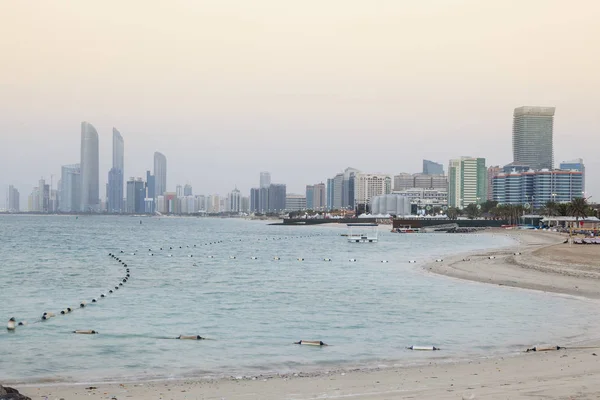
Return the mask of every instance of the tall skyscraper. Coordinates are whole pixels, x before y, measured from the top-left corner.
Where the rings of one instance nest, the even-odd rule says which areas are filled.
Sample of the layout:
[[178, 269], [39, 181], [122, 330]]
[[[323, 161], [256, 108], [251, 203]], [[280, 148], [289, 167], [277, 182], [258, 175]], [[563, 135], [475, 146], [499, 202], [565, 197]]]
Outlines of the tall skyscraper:
[[193, 192], [192, 187], [190, 184], [186, 184], [184, 187], [183, 192], [184, 192], [184, 196], [193, 196]]
[[79, 210], [83, 212], [99, 212], [99, 149], [98, 134], [95, 128], [89, 123], [84, 121], [81, 125], [81, 159], [80, 163], [81, 177], [81, 185], [80, 206]]
[[314, 185], [306, 185], [305, 195], [306, 199], [306, 206], [308, 210], [314, 210]]
[[255, 212], [260, 212], [260, 188], [251, 188], [250, 195], [250, 212], [257, 213]]
[[513, 152], [514, 162], [529, 165], [533, 170], [544, 169], [553, 169], [554, 154], [553, 153], [553, 120], [555, 112], [555, 107], [541, 107], [523, 106], [514, 109], [513, 130]]
[[342, 193], [342, 208], [346, 208], [353, 209], [355, 206], [355, 200], [356, 196], [355, 189], [355, 177], [360, 171], [354, 168], [349, 167], [344, 170], [343, 176]]
[[271, 176], [269, 172], [260, 172], [260, 188], [267, 188], [270, 186], [271, 182]]
[[227, 200], [227, 211], [235, 213], [239, 213], [241, 210], [241, 196], [240, 191], [236, 188], [228, 195]]
[[327, 205], [326, 202], [326, 187], [324, 183], [320, 183], [313, 186], [313, 210], [325, 211]]
[[159, 152], [154, 152], [154, 165], [155, 187], [155, 196], [160, 196], [164, 194], [167, 190], [167, 159], [163, 154]]
[[108, 202], [107, 209], [109, 213], [119, 213], [123, 211], [124, 165], [124, 141], [122, 136], [116, 128], [113, 128], [113, 142], [112, 165], [108, 178]]
[[74, 164], [62, 166], [61, 171], [59, 208], [61, 212], [76, 212], [80, 211], [81, 199], [81, 177], [80, 164]]
[[355, 200], [354, 202], [355, 206], [361, 205], [365, 206], [370, 204], [371, 198], [375, 196], [379, 196], [391, 193], [392, 181], [391, 176], [383, 174], [377, 174], [359, 173], [355, 175]]
[[487, 200], [487, 169], [485, 165], [485, 158], [463, 157], [459, 159], [450, 160], [448, 171], [449, 175], [448, 198], [448, 205], [451, 207], [464, 208], [470, 204], [478, 204]]
[[145, 188], [145, 184], [142, 178], [131, 178], [127, 183], [127, 190], [126, 211], [131, 214], [135, 213], [139, 214], [144, 213], [146, 208], [145, 203], [146, 194]]
[[12, 185], [10, 185], [8, 191], [8, 212], [20, 212], [20, 194], [18, 190]]
[[423, 160], [423, 174], [430, 175], [442, 175], [444, 174], [443, 165], [429, 160]]
[[286, 184], [272, 184], [267, 188], [268, 194], [268, 211], [274, 213], [279, 213], [285, 211], [286, 195]]

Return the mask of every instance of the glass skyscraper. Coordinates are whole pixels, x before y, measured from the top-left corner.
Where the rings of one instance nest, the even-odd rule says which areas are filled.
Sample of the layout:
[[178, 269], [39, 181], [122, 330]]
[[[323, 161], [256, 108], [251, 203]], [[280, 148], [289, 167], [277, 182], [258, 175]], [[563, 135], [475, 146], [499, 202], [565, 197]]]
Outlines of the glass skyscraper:
[[89, 123], [84, 121], [81, 125], [81, 160], [80, 164], [81, 172], [81, 191], [79, 211], [86, 212], [99, 212], [99, 147], [98, 134], [95, 128]]
[[513, 154], [514, 162], [530, 166], [533, 170], [546, 169], [553, 169], [553, 119], [555, 111], [555, 107], [540, 107], [525, 106], [514, 109], [513, 130]]
[[442, 175], [444, 174], [443, 165], [429, 160], [423, 160], [423, 174], [432, 175]]
[[163, 154], [159, 152], [155, 152], [154, 157], [154, 161], [155, 193], [156, 197], [161, 196], [167, 191], [167, 159]]
[[108, 203], [107, 207], [109, 213], [119, 213], [124, 211], [123, 201], [124, 171], [124, 143], [123, 138], [119, 131], [115, 128], [113, 128], [113, 161], [112, 168], [109, 172], [108, 183]]

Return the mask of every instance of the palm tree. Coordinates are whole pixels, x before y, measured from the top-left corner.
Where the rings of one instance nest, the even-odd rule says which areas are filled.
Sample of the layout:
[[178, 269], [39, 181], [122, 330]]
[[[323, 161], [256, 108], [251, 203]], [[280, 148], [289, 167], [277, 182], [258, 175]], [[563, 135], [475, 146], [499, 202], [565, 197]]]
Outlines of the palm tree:
[[459, 214], [459, 210], [455, 207], [451, 207], [447, 209], [446, 214], [449, 219], [453, 220], [457, 219], [457, 218]]
[[568, 211], [569, 215], [576, 217], [577, 228], [579, 225], [579, 218], [586, 219], [588, 211], [588, 206], [586, 198], [574, 198], [568, 205]]
[[568, 216], [569, 214], [569, 203], [558, 203], [556, 207], [558, 217], [559, 216]]
[[543, 214], [547, 216], [556, 216], [558, 212], [557, 208], [558, 204], [556, 202], [552, 201], [547, 201], [543, 210]]

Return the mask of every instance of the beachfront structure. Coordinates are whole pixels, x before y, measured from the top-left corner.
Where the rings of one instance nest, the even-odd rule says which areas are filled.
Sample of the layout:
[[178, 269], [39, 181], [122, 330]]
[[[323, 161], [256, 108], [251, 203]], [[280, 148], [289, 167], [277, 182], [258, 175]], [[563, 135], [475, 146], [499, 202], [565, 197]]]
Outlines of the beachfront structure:
[[81, 148], [80, 171], [81, 178], [80, 191], [81, 189], [79, 211], [86, 212], [98, 212], [100, 207], [99, 192], [99, 145], [98, 134], [95, 128], [89, 123], [85, 121], [81, 123]]
[[355, 197], [354, 202], [355, 206], [364, 205], [368, 205], [373, 197], [388, 194], [390, 194], [392, 190], [392, 179], [390, 175], [384, 174], [377, 174], [359, 173], [354, 176], [354, 189]]
[[406, 216], [411, 214], [411, 201], [409, 197], [401, 194], [385, 194], [387, 195], [375, 196], [371, 199], [371, 215], [387, 215]]
[[286, 205], [285, 207], [286, 211], [298, 211], [307, 209], [306, 202], [306, 197], [302, 195], [298, 194], [293, 194], [289, 193], [291, 194], [286, 194]]
[[59, 210], [66, 213], [73, 212], [80, 212], [80, 203], [81, 190], [80, 186], [81, 182], [81, 175], [80, 164], [73, 164], [71, 165], [65, 165], [61, 167], [61, 173], [59, 205]]
[[167, 189], [167, 160], [165, 155], [159, 152], [154, 152], [154, 192], [155, 196], [159, 196], [164, 195]]
[[462, 209], [471, 204], [478, 204], [487, 200], [487, 169], [485, 163], [485, 158], [463, 157], [459, 159], [454, 159], [449, 161], [448, 176], [449, 180], [448, 191], [448, 206]]
[[398, 191], [394, 191], [391, 193], [403, 196], [409, 199], [411, 203], [415, 204], [434, 205], [444, 206], [447, 205], [448, 199], [448, 194], [447, 190], [432, 189], [416, 188], [411, 188], [403, 190]]
[[583, 160], [584, 159], [578, 158], [577, 159], [566, 161], [561, 162], [559, 168], [561, 170], [573, 170], [582, 172], [582, 191], [586, 192], [585, 191], [585, 166]]
[[492, 183], [493, 177], [494, 177], [498, 175], [502, 172], [502, 169], [498, 166], [490, 166], [487, 171], [487, 200], [489, 201], [493, 200], [493, 181]]
[[531, 170], [521, 172], [515, 171], [508, 173], [503, 172], [493, 178], [493, 186], [494, 200], [502, 204], [525, 205], [535, 208], [540, 208], [550, 201], [562, 203], [570, 202], [575, 198], [579, 198], [583, 197], [583, 172], [574, 170], [551, 170], [545, 169], [537, 171], [530, 169]]
[[444, 175], [443, 165], [429, 160], [423, 160], [423, 166], [422, 173], [426, 175]]
[[7, 197], [8, 201], [7, 202], [7, 208], [8, 212], [14, 213], [15, 212], [20, 212], [20, 194], [18, 190], [12, 185], [9, 185]]
[[533, 170], [546, 169], [553, 169], [553, 120], [555, 112], [555, 107], [544, 107], [522, 106], [514, 109], [513, 118], [513, 130], [512, 134], [513, 150], [513, 156], [514, 162], [529, 165]]

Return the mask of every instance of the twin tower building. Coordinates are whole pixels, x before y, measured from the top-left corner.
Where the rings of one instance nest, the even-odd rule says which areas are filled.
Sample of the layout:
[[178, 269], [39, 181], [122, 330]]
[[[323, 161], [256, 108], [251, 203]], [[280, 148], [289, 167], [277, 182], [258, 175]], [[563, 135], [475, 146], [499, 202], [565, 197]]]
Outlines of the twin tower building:
[[[80, 212], [99, 212], [104, 211], [100, 200], [99, 165], [99, 135], [93, 125], [84, 121], [81, 125], [81, 152], [80, 165], [63, 166], [62, 189], [64, 198], [62, 205], [63, 211]], [[117, 129], [113, 127], [113, 139], [112, 166], [108, 175], [107, 198], [106, 210], [110, 213], [119, 213], [124, 211], [124, 141], [122, 135]], [[154, 166], [153, 187], [148, 187], [148, 194], [155, 198], [166, 191], [167, 160], [163, 154], [156, 152], [154, 156]]]

